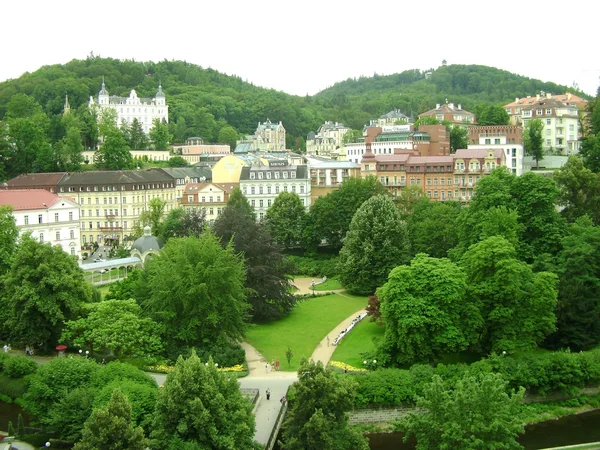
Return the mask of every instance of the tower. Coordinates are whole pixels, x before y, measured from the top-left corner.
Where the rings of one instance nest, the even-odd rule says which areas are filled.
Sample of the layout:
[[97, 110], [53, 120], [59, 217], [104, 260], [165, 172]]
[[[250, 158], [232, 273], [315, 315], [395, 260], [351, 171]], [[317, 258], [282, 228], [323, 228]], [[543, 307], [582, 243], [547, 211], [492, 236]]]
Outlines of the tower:
[[155, 97], [156, 99], [156, 104], [159, 106], [164, 106], [165, 104], [165, 96], [162, 90], [162, 86], [160, 80], [159, 83], [158, 90]]
[[101, 105], [108, 105], [109, 103], [109, 94], [105, 87], [104, 77], [102, 77], [102, 81], [101, 90], [99, 91], [98, 98], [98, 103]]
[[65, 98], [65, 102], [63, 110], [63, 115], [70, 113], [70, 105], [68, 99], [68, 95], [66, 95]]

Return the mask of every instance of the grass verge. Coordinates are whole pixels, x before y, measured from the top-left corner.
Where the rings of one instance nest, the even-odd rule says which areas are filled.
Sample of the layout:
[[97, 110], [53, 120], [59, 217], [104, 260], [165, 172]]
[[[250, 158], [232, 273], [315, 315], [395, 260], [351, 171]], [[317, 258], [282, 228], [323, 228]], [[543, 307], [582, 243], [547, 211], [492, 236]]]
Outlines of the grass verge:
[[329, 278], [323, 283], [322, 283], [315, 285], [315, 291], [326, 291], [343, 289], [343, 287], [337, 278]]
[[360, 354], [373, 352], [376, 348], [373, 338], [383, 338], [386, 327], [378, 325], [374, 322], [370, 322], [370, 318], [366, 317], [353, 328], [343, 339], [337, 346], [331, 359], [335, 361], [339, 361], [358, 368], [364, 368], [363, 359], [365, 358]]

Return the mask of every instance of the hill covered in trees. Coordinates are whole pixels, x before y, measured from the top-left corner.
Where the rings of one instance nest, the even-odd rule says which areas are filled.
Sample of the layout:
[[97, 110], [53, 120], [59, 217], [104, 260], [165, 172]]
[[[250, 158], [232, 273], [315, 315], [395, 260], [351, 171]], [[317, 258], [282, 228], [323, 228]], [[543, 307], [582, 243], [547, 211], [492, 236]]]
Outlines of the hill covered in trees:
[[[208, 142], [218, 142], [219, 131], [228, 124], [241, 134], [253, 133], [259, 120], [283, 121], [288, 134], [287, 147], [303, 150], [305, 135], [326, 120], [340, 121], [358, 130], [371, 119], [395, 108], [414, 116], [446, 100], [462, 104], [464, 108], [474, 110], [475, 106], [482, 103], [503, 104], [517, 97], [531, 95], [542, 90], [549, 92], [566, 92], [568, 87], [531, 79], [490, 67], [473, 65], [451, 65], [432, 70], [430, 75], [418, 70], [411, 70], [388, 76], [377, 75], [343, 81], [313, 96], [301, 97], [255, 86], [235, 76], [230, 76], [182, 61], [140, 62], [91, 56], [84, 60], [73, 60], [67, 64], [46, 66], [18, 78], [0, 83], [0, 118], [4, 117], [9, 101], [14, 94], [21, 93], [32, 96], [50, 119], [48, 138], [52, 144], [64, 138], [65, 129], [59, 123], [67, 93], [72, 108], [80, 115], [86, 114], [89, 97], [97, 95], [103, 76], [110, 95], [128, 96], [131, 89], [135, 89], [140, 97], [153, 97], [161, 81], [169, 106], [170, 117], [169, 128], [173, 142], [181, 142], [189, 136], [201, 136]], [[573, 91], [586, 98], [582, 92]]]

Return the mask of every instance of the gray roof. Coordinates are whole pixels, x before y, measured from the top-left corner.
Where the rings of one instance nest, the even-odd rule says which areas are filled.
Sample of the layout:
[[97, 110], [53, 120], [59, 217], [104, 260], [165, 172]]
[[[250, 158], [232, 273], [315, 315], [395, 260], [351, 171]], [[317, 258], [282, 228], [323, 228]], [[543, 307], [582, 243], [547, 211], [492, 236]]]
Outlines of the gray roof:
[[164, 246], [162, 239], [149, 235], [145, 235], [135, 240], [130, 250], [138, 250], [142, 254], [150, 250], [154, 250], [158, 251]]
[[168, 175], [174, 178], [179, 179], [183, 179], [187, 177], [194, 178], [200, 178], [204, 177], [208, 181], [212, 180], [212, 172], [209, 166], [204, 165], [202, 166], [197, 166], [174, 168], [162, 168], [160, 169]]
[[89, 171], [69, 173], [58, 183], [60, 186], [69, 185], [84, 185], [84, 186], [96, 184], [114, 184], [118, 185], [123, 184], [130, 184], [156, 182], [174, 182], [173, 177], [159, 169], [148, 169], [144, 170], [103, 171]]
[[241, 143], [237, 145], [234, 150], [234, 153], [249, 153], [252, 149], [252, 145], [249, 143]]
[[316, 163], [310, 165], [310, 168], [319, 169], [353, 169], [360, 168], [360, 164], [355, 163], [348, 161], [335, 161], [332, 160], [328, 161], [324, 161]]
[[138, 257], [126, 257], [128, 258], [123, 258], [108, 260], [100, 262], [89, 262], [91, 263], [80, 262], [79, 265], [83, 270], [97, 270], [106, 268], [117, 267], [123, 265], [135, 264], [141, 262]]

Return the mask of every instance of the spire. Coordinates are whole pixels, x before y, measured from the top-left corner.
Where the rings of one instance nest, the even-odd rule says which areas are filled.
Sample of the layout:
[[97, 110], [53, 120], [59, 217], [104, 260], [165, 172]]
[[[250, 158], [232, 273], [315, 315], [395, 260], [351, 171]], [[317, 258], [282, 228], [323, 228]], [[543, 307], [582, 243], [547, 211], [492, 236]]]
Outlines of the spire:
[[105, 87], [104, 76], [102, 78], [102, 82], [101, 89], [99, 93], [99, 95], [109, 95], [108, 92]]
[[158, 90], [156, 96], [157, 97], [163, 97], [165, 96], [162, 90], [162, 85], [160, 80], [159, 79], [159, 83]]
[[66, 95], [65, 98], [65, 102], [63, 110], [63, 115], [70, 113], [70, 105], [68, 99], [68, 95]]

